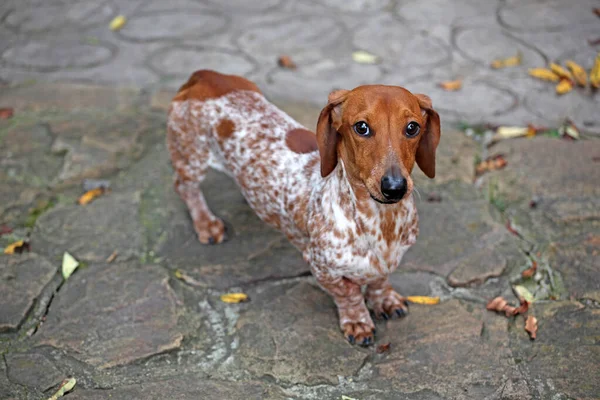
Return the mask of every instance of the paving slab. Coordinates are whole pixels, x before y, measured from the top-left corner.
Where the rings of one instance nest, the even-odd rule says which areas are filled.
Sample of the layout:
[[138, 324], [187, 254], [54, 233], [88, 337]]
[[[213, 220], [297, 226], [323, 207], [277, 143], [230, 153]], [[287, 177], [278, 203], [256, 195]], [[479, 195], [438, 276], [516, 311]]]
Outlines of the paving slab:
[[33, 253], [11, 255], [0, 255], [0, 291], [2, 295], [0, 299], [0, 332], [17, 330], [25, 318], [46, 285], [50, 283], [57, 271], [58, 267], [39, 255]]
[[35, 342], [73, 351], [78, 359], [101, 369], [126, 364], [157, 354], [179, 348], [185, 331], [177, 325], [181, 310], [176, 296], [169, 285], [167, 276], [162, 269], [154, 266], [142, 266], [133, 262], [110, 265], [94, 264], [77, 272], [65, 284], [54, 300], [44, 323], [35, 337]]

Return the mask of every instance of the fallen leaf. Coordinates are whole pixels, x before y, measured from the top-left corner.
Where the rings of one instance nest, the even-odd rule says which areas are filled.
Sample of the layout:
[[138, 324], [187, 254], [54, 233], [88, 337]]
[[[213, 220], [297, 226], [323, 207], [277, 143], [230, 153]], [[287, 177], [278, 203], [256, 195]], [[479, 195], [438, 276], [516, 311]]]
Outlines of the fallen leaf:
[[555, 89], [557, 94], [561, 95], [567, 93], [571, 91], [573, 87], [572, 81], [571, 81], [567, 79], [562, 79], [557, 85]]
[[518, 315], [518, 314], [522, 315], [526, 313], [528, 311], [530, 303], [526, 300], [522, 298], [520, 298], [520, 306], [516, 308], [513, 312], [513, 315]]
[[284, 55], [283, 55], [278, 58], [278, 64], [280, 67], [289, 69], [294, 70], [298, 67], [297, 66], [293, 61], [290, 56]]
[[242, 293], [228, 293], [220, 296], [221, 301], [225, 302], [226, 303], [236, 303], [245, 302], [249, 300], [248, 296], [246, 294]]
[[528, 70], [529, 75], [536, 78], [543, 80], [555, 82], [558, 82], [560, 79], [560, 77], [552, 71], [548, 69], [544, 68], [533, 68]]
[[354, 398], [353, 398], [343, 395], [341, 396], [341, 400], [358, 400]]
[[379, 62], [380, 60], [378, 56], [362, 50], [358, 50], [360, 51], [354, 51], [352, 54], [352, 58], [356, 63], [363, 64], [375, 64]]
[[66, 251], [63, 255], [62, 268], [62, 275], [65, 281], [66, 280], [67, 280], [77, 268], [79, 266], [79, 262], [71, 255], [67, 252]]
[[388, 343], [384, 344], [378, 345], [376, 351], [377, 354], [381, 354], [386, 352], [389, 351], [391, 344], [389, 341]]
[[489, 157], [485, 160], [480, 162], [475, 168], [476, 176], [480, 176], [486, 172], [501, 169], [505, 167], [508, 164], [503, 155], [499, 154], [494, 156]]
[[16, 253], [19, 254], [23, 253], [25, 251], [30, 251], [30, 245], [28, 240], [19, 240], [7, 246], [4, 250], [4, 254], [11, 255]]
[[499, 126], [496, 131], [496, 135], [500, 138], [506, 139], [509, 138], [514, 138], [528, 135], [529, 127], [502, 126]]
[[534, 297], [532, 293], [525, 287], [520, 285], [515, 285], [513, 288], [514, 290], [517, 294], [519, 298], [521, 298], [530, 303], [534, 303]]
[[519, 232], [513, 227], [510, 221], [511, 220], [507, 220], [506, 224], [505, 226], [508, 231], [512, 234], [516, 236], [520, 236]]
[[462, 88], [462, 80], [455, 80], [451, 81], [445, 81], [438, 84], [438, 86], [447, 91], [456, 91]]
[[11, 229], [8, 225], [2, 224], [4, 225], [0, 225], [0, 236], [7, 234], [9, 234], [13, 232], [12, 227]]
[[440, 297], [418, 296], [409, 296], [405, 299], [412, 303], [417, 304], [431, 305], [435, 305], [440, 303]]
[[73, 389], [76, 384], [76, 379], [74, 378], [68, 378], [64, 380], [63, 380], [59, 387], [59, 388], [52, 396], [47, 399], [49, 400], [56, 400], [61, 397], [65, 394]]
[[590, 73], [590, 82], [591, 86], [597, 89], [600, 88], [600, 54], [599, 52], [597, 56], [596, 56], [594, 64]]
[[127, 21], [126, 17], [122, 15], [118, 15], [111, 21], [109, 27], [111, 31], [117, 31], [121, 29], [126, 23]]
[[558, 131], [559, 135], [563, 137], [569, 137], [576, 140], [580, 139], [580, 135], [578, 127], [569, 119], [567, 118], [559, 128]]
[[426, 200], [431, 203], [434, 202], [441, 202], [442, 200], [441, 196], [437, 193], [430, 193], [427, 198]]
[[550, 63], [549, 67], [550, 67], [551, 71], [553, 72], [561, 78], [564, 79], [568, 80], [572, 82], [574, 81], [574, 78], [572, 74], [567, 70], [558, 64], [554, 63]]
[[486, 309], [491, 311], [495, 311], [500, 313], [504, 313], [508, 317], [513, 316], [516, 309], [515, 307], [509, 305], [505, 299], [501, 297], [496, 297], [486, 304]]
[[80, 196], [78, 200], [78, 204], [82, 205], [86, 205], [92, 202], [95, 198], [100, 196], [105, 193], [105, 189], [101, 187], [100, 187], [93, 189], [86, 192], [81, 196]]
[[492, 61], [491, 66], [492, 68], [497, 69], [508, 67], [517, 66], [521, 64], [522, 60], [522, 54], [519, 52], [514, 56], [503, 59], [499, 59]]
[[175, 277], [180, 280], [190, 285], [200, 287], [206, 287], [206, 285], [199, 281], [188, 275], [184, 272], [179, 269], [176, 269], [174, 273]]
[[535, 274], [537, 270], [537, 262], [534, 260], [532, 260], [532, 265], [528, 268], [521, 273], [523, 274], [521, 274], [523, 278], [530, 278], [535, 275]]
[[585, 87], [587, 84], [587, 74], [584, 68], [579, 65], [573, 61], [572, 60], [568, 60], [564, 63], [571, 72], [575, 80], [579, 86]]
[[5, 120], [11, 118], [14, 114], [14, 109], [12, 108], [0, 108], [0, 120]]
[[118, 255], [118, 252], [115, 250], [106, 260], [107, 263], [111, 263], [115, 260]]
[[537, 335], [538, 326], [537, 324], [537, 320], [533, 315], [532, 317], [531, 315], [527, 317], [525, 324], [525, 329], [528, 333], [530, 337], [530, 339], [535, 340]]

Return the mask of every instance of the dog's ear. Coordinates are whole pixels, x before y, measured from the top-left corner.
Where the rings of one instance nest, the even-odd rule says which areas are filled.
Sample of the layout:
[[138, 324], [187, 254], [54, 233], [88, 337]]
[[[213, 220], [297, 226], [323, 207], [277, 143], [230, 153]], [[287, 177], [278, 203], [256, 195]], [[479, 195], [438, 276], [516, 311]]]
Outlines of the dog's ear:
[[322, 110], [319, 117], [316, 131], [317, 141], [321, 162], [321, 173], [322, 177], [328, 176], [335, 168], [337, 164], [337, 153], [338, 129], [341, 123], [341, 108], [342, 104], [345, 99], [348, 92], [347, 90], [337, 90], [330, 93], [328, 99], [328, 104]]
[[430, 178], [435, 178], [435, 153], [440, 140], [441, 131], [440, 130], [440, 119], [438, 114], [432, 107], [432, 101], [427, 95], [421, 94], [415, 94], [422, 112], [426, 119], [426, 124], [416, 152], [416, 161], [421, 170]]

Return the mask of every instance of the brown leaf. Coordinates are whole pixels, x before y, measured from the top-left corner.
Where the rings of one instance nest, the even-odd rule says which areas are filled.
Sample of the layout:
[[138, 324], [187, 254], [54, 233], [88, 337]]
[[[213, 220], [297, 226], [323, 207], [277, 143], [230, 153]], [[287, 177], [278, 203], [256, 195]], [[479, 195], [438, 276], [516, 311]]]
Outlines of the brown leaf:
[[391, 344], [389, 341], [388, 343], [377, 346], [376, 352], [377, 354], [381, 354], [386, 352], [389, 351]]
[[11, 229], [8, 225], [2, 224], [4, 225], [0, 225], [0, 236], [7, 234], [9, 234], [13, 232], [12, 227]]
[[593, 11], [599, 18], [600, 16], [600, 8], [594, 8]]
[[107, 263], [111, 263], [115, 260], [118, 255], [118, 252], [115, 250], [106, 260]]
[[522, 60], [522, 56], [520, 52], [519, 52], [514, 56], [503, 59], [499, 59], [492, 61], [491, 66], [492, 68], [496, 69], [508, 67], [517, 66], [521, 64]]
[[520, 306], [514, 309], [512, 315], [523, 314], [527, 312], [530, 304], [528, 301], [522, 298], [520, 298]]
[[280, 67], [289, 69], [294, 70], [298, 67], [297, 66], [293, 61], [290, 56], [286, 55], [283, 55], [278, 58], [278, 64]]
[[600, 236], [598, 235], [596, 235], [590, 234], [587, 239], [585, 243], [594, 246], [600, 246]]
[[91, 203], [95, 198], [100, 196], [105, 193], [106, 190], [102, 187], [99, 187], [88, 191], [81, 196], [78, 200], [78, 204], [83, 205], [85, 205]]
[[495, 311], [500, 313], [504, 313], [508, 317], [514, 315], [515, 307], [509, 305], [505, 299], [501, 297], [497, 297], [487, 303], [486, 309], [491, 311]]
[[427, 202], [441, 202], [442, 200], [441, 196], [437, 193], [433, 192], [435, 193], [430, 193], [427, 198]]
[[525, 324], [525, 329], [528, 333], [530, 337], [530, 339], [535, 340], [536, 338], [538, 327], [537, 323], [537, 319], [533, 316], [532, 317], [531, 315], [527, 317]]
[[176, 269], [174, 273], [175, 277], [180, 280], [190, 285], [200, 287], [206, 287], [206, 285], [199, 281], [195, 279], [183, 271], [179, 269]]
[[500, 154], [493, 156], [489, 157], [485, 160], [480, 162], [475, 168], [476, 176], [479, 176], [487, 172], [504, 168], [507, 164], [506, 160], [502, 154]]
[[456, 91], [462, 88], [462, 80], [458, 79], [460, 80], [447, 81], [439, 83], [438, 86], [447, 91]]
[[518, 231], [513, 227], [510, 221], [511, 220], [507, 220], [506, 224], [505, 226], [508, 231], [512, 234], [516, 236], [520, 236]]
[[522, 272], [522, 277], [525, 278], [530, 278], [536, 273], [537, 269], [537, 262], [534, 260], [532, 260], [532, 266]]
[[14, 113], [14, 109], [12, 108], [0, 108], [0, 120], [4, 120], [8, 119], [12, 117]]

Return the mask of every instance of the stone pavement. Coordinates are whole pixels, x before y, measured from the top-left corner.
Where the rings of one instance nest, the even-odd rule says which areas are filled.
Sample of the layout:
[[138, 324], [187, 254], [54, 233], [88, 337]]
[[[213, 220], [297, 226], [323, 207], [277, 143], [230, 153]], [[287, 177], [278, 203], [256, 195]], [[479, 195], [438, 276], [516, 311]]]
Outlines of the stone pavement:
[[[30, 236], [31, 252], [0, 257], [0, 399], [46, 399], [66, 376], [75, 376], [78, 382], [66, 399], [341, 399], [343, 395], [357, 400], [520, 399], [600, 399], [600, 150], [597, 94], [576, 91], [560, 98], [553, 95], [553, 87], [525, 77], [526, 68], [568, 55], [588, 67], [596, 51], [586, 41], [598, 34], [592, 1], [569, 2], [497, 1], [285, 1], [184, 0], [170, 1], [3, 1], [0, 5], [0, 107], [15, 107], [15, 117], [0, 121], [0, 224], [14, 231], [0, 236], [0, 247]], [[314, 127], [320, 104], [331, 87], [351, 87], [369, 81], [403, 84], [432, 95], [445, 121], [435, 181], [416, 173], [421, 235], [391, 280], [402, 294], [440, 296], [440, 305], [413, 305], [407, 319], [378, 323], [377, 344], [392, 343], [385, 353], [349, 345], [339, 332], [333, 302], [315, 284], [300, 256], [281, 235], [258, 221], [230, 180], [212, 172], [204, 185], [209, 203], [228, 222], [231, 239], [219, 247], [199, 245], [186, 210], [172, 188], [172, 173], [165, 145], [165, 110], [175, 86], [199, 66], [244, 74], [257, 81], [277, 103], [309, 128]], [[488, 149], [453, 128], [452, 121], [556, 124], [568, 114], [585, 130], [581, 141], [541, 137], [503, 141]], [[530, 311], [539, 321], [538, 339], [530, 342], [522, 318], [507, 318], [485, 310], [486, 301], [499, 295], [516, 304], [511, 285], [526, 286], [537, 298]], [[75, 205], [85, 178], [110, 179], [111, 191], [86, 206]], [[488, 154], [504, 154], [508, 166], [474, 179], [474, 163]], [[492, 58], [512, 55], [518, 48], [524, 53], [524, 66], [495, 72], [486, 67]], [[381, 65], [353, 64], [350, 55], [353, 49], [366, 49], [382, 57]], [[65, 283], [59, 271], [65, 250], [83, 263]], [[434, 83], [458, 75], [465, 77], [463, 92], [448, 93], [437, 90]], [[250, 302], [232, 305], [221, 302], [218, 295], [235, 289], [249, 294]], [[296, 71], [280, 70], [275, 63], [277, 55], [289, 53], [300, 66]], [[130, 19], [118, 34], [107, 30], [108, 21], [120, 12]], [[534, 259], [539, 269], [533, 280], [520, 277]]]
[[[322, 104], [332, 88], [351, 88], [363, 83], [382, 83], [406, 86], [410, 90], [429, 94], [446, 121], [555, 125], [567, 117], [589, 130], [600, 134], [600, 96], [580, 88], [564, 96], [555, 96], [554, 85], [527, 77], [527, 68], [545, 66], [549, 62], [573, 59], [589, 70], [600, 47], [599, 19], [591, 10], [599, 5], [597, 0], [578, 0], [576, 6], [564, 0], [267, 0], [54, 0], [3, 0], [0, 4], [0, 81], [65, 81], [117, 85], [150, 89], [178, 87], [190, 72], [201, 67], [244, 75], [256, 81], [269, 96]], [[495, 71], [489, 67], [491, 60], [513, 56], [518, 52], [522, 53], [523, 65]], [[353, 50], [366, 50], [382, 58], [378, 65], [355, 64], [351, 57]], [[456, 78], [465, 79], [461, 92], [444, 92], [436, 83]], [[275, 62], [281, 54], [289, 54], [299, 66], [295, 71], [280, 69]], [[120, 13], [129, 19], [121, 31], [113, 32], [107, 28], [111, 19]]]

